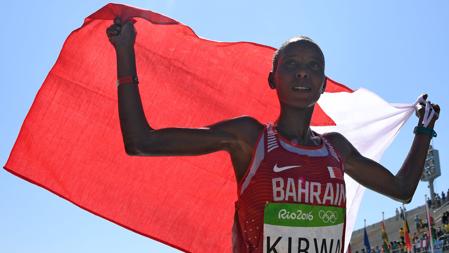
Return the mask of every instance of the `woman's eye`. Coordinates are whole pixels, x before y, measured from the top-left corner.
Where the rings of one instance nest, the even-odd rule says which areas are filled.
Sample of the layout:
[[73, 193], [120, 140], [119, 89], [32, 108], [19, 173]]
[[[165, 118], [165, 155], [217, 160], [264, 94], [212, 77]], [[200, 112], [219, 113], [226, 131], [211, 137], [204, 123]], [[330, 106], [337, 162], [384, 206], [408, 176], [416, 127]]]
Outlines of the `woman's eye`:
[[288, 67], [292, 67], [296, 66], [296, 62], [292, 60], [289, 60], [285, 62], [285, 65]]
[[316, 70], [320, 70], [321, 68], [320, 64], [316, 62], [312, 62], [308, 65], [312, 68], [310, 69]]

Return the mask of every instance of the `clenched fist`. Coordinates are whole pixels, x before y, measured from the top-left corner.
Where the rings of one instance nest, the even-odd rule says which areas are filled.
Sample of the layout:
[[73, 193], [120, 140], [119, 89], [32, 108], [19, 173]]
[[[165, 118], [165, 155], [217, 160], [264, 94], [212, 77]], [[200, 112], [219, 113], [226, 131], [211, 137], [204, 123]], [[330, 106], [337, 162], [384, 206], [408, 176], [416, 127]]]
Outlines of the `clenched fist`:
[[113, 24], [107, 28], [106, 32], [109, 39], [109, 40], [116, 49], [127, 48], [132, 48], [134, 45], [136, 34], [134, 26], [132, 21], [128, 20], [123, 25], [120, 17], [116, 17], [114, 20], [114, 24]]

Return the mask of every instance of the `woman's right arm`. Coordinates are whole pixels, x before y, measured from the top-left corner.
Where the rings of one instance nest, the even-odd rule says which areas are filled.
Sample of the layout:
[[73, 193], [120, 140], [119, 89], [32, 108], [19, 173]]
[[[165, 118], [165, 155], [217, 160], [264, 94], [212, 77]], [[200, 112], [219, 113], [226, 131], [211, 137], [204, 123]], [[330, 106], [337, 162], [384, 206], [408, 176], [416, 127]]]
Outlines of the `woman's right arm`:
[[251, 153], [254, 144], [258, 134], [263, 127], [259, 122], [249, 117], [242, 117], [224, 121], [202, 128], [167, 128], [155, 130], [148, 123], [145, 116], [137, 83], [133, 84], [129, 77], [133, 77], [137, 76], [134, 48], [134, 43], [136, 34], [134, 30], [133, 24], [129, 21], [122, 25], [120, 20], [116, 19], [113, 25], [108, 28], [107, 32], [108, 36], [116, 51], [117, 63], [117, 74], [119, 80], [130, 80], [130, 84], [124, 83], [118, 86], [118, 99], [120, 123], [126, 152], [131, 155], [156, 156], [161, 156], [200, 155], [222, 150], [228, 151], [231, 155], [240, 156], [246, 153]]

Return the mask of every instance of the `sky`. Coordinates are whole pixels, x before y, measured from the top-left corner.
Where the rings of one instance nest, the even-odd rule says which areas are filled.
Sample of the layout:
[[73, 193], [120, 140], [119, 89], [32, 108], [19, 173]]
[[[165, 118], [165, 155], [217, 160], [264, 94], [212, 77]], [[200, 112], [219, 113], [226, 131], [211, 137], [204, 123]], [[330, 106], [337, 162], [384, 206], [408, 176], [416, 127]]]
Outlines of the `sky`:
[[[413, 103], [420, 93], [427, 92], [431, 101], [441, 104], [442, 112], [436, 127], [439, 136], [433, 140], [434, 147], [439, 150], [442, 175], [435, 182], [435, 191], [440, 192], [449, 188], [449, 174], [446, 166], [449, 159], [449, 151], [444, 145], [449, 142], [449, 133], [442, 130], [449, 128], [449, 122], [447, 113], [449, 88], [445, 74], [449, 68], [448, 58], [449, 54], [449, 1], [378, 0], [374, 1], [233, 1], [124, 1], [120, 3], [151, 10], [163, 14], [190, 26], [199, 36], [218, 41], [251, 41], [277, 47], [285, 40], [296, 35], [306, 35], [312, 38], [321, 46], [326, 58], [326, 75], [353, 88], [364, 87], [376, 93], [390, 103]], [[85, 17], [105, 5], [107, 1], [48, 1], [17, 1], [2, 2], [3, 18], [0, 45], [0, 75], [2, 79], [0, 86], [0, 164], [5, 164], [26, 115], [40, 86], [56, 60], [64, 41], [72, 30], [80, 27]], [[1, 170], [0, 179], [0, 252], [128, 252], [173, 252], [177, 251], [91, 214], [43, 189]], [[368, 224], [378, 222], [385, 211], [385, 217], [392, 217], [399, 203], [366, 189], [355, 227], [360, 229], [365, 218]], [[392, 172], [396, 174], [408, 152], [413, 136], [413, 128], [418, 122], [413, 116], [404, 126], [392, 145], [388, 148], [380, 162]], [[420, 182], [412, 202], [406, 206], [409, 210], [424, 203], [424, 195], [429, 193], [426, 182]]]

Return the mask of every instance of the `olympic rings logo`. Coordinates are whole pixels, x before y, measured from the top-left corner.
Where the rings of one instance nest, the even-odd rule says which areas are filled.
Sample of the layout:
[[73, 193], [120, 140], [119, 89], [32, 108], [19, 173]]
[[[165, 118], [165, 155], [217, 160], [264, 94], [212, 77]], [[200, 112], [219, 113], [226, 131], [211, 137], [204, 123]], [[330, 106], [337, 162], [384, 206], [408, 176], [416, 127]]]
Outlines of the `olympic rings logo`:
[[325, 223], [335, 223], [337, 219], [337, 212], [328, 210], [329, 211], [320, 210], [319, 213], [319, 218]]

